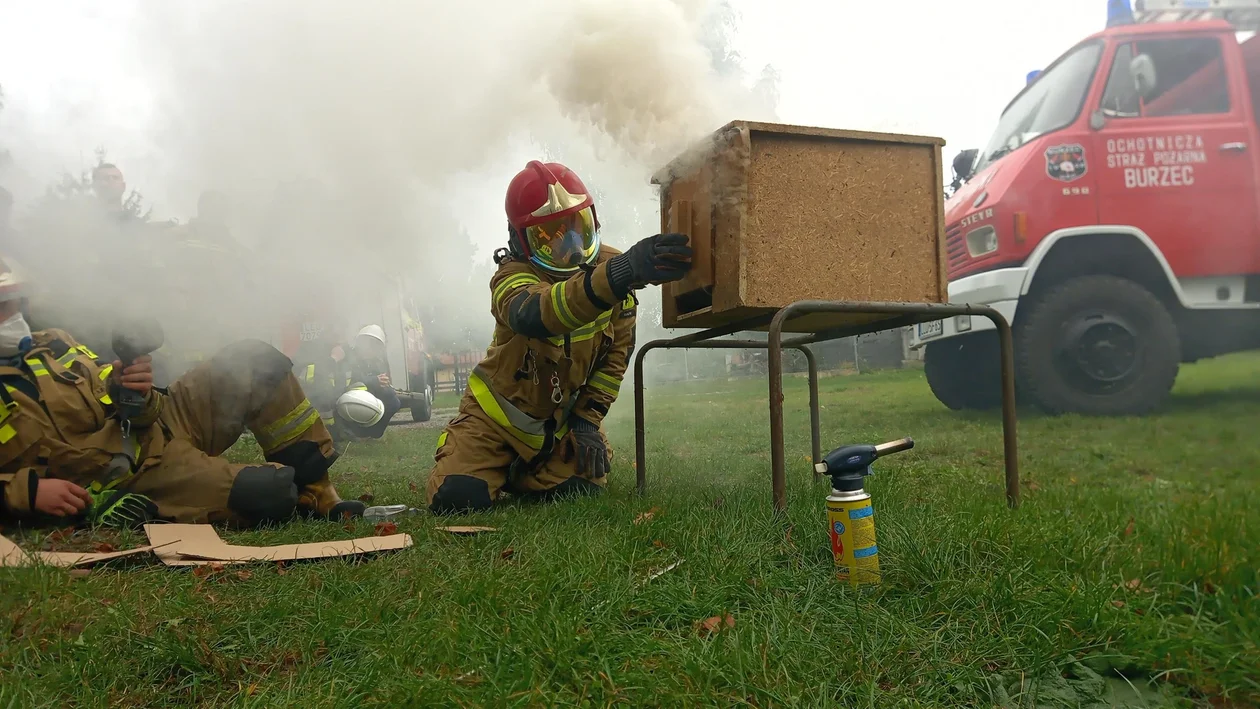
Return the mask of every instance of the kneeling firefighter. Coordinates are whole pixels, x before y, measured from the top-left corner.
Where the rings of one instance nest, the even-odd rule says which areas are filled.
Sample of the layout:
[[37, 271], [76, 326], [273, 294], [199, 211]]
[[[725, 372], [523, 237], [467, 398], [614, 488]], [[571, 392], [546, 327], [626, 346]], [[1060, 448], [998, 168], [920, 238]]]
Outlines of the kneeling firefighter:
[[[50, 517], [68, 517], [91, 523], [132, 526], [155, 518], [188, 523], [229, 522], [248, 525], [287, 519], [296, 511], [325, 518], [361, 515], [364, 503], [340, 500], [327, 472], [336, 457], [330, 436], [290, 370], [291, 360], [262, 341], [248, 340], [233, 343], [174, 381], [166, 391], [155, 390], [150, 356], [139, 356], [130, 365], [104, 361], [60, 328], [31, 332], [22, 311], [25, 284], [20, 274], [6, 266], [0, 269], [0, 426], [0, 518], [40, 520]], [[268, 463], [235, 465], [220, 457], [248, 428], [254, 433]], [[144, 396], [140, 414], [123, 420], [115, 403], [125, 387]]]
[[532, 161], [509, 184], [505, 203], [510, 233], [509, 248], [495, 253], [499, 267], [490, 282], [491, 310], [497, 324], [486, 356], [471, 373], [458, 412], [440, 436], [426, 491], [429, 508], [437, 514], [488, 509], [502, 492], [548, 498], [561, 494], [601, 492], [612, 457], [601, 424], [615, 400], [635, 344], [636, 304], [632, 289], [681, 279], [690, 267], [691, 251], [683, 234], [664, 234], [643, 239], [624, 253], [600, 244], [599, 225], [592, 196], [576, 174], [561, 164]]

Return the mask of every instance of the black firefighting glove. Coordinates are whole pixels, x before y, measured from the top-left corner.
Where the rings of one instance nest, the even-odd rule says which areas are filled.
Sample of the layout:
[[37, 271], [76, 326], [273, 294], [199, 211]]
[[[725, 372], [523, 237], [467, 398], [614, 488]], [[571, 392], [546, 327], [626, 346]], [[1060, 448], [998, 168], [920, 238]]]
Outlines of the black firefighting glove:
[[87, 520], [91, 525], [135, 529], [158, 518], [158, 507], [148, 496], [116, 490], [108, 490], [97, 495], [87, 511]]
[[577, 467], [577, 473], [582, 474], [589, 473], [592, 478], [597, 479], [607, 475], [610, 467], [607, 448], [597, 425], [574, 415], [571, 426], [576, 449]]
[[691, 266], [692, 251], [686, 235], [674, 233], [656, 235], [637, 242], [625, 252], [610, 259], [608, 268], [609, 280], [616, 295], [620, 298], [625, 296], [631, 288], [680, 280], [684, 277]]

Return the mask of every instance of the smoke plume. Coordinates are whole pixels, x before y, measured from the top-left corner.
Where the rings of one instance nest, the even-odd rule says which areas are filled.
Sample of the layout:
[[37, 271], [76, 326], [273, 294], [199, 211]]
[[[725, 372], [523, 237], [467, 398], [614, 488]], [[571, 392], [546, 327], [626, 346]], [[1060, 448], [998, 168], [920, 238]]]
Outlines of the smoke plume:
[[[307, 0], [219, 1], [169, 0], [141, 3], [111, 26], [120, 35], [109, 41], [132, 84], [147, 92], [143, 120], [128, 122], [101, 108], [99, 114], [116, 120], [94, 124], [100, 145], [129, 145], [130, 154], [109, 154], [160, 216], [189, 220], [204, 189], [225, 193], [232, 235], [249, 249], [250, 263], [229, 267], [187, 258], [127, 275], [130, 290], [119, 290], [119, 265], [102, 268], [102, 230], [66, 217], [33, 247], [57, 251], [59, 274], [73, 273], [78, 285], [56, 297], [66, 309], [166, 308], [165, 318], [190, 321], [219, 338], [264, 330], [318, 302], [343, 308], [354, 328], [370, 309], [382, 284], [403, 276], [439, 311], [472, 319], [468, 326], [489, 333], [488, 292], [483, 279], [490, 251], [507, 237], [501, 199], [508, 179], [531, 158], [550, 158], [571, 165], [597, 193], [605, 240], [621, 248], [659, 230], [650, 175], [709, 131], [734, 118], [764, 119], [773, 116], [741, 74], [717, 71], [713, 49], [729, 19], [724, 8], [706, 0], [520, 0], [471, 3]], [[50, 155], [66, 155], [66, 146], [46, 146], [53, 125], [72, 124], [81, 137], [86, 106], [52, 103], [20, 114], [41, 130], [5, 142], [25, 175], [40, 175]], [[146, 240], [117, 241], [121, 250], [170, 238], [172, 226]], [[176, 283], [187, 291], [182, 299], [164, 299], [162, 283]], [[67, 256], [70, 242], [84, 248]], [[93, 95], [108, 98], [108, 86]]]

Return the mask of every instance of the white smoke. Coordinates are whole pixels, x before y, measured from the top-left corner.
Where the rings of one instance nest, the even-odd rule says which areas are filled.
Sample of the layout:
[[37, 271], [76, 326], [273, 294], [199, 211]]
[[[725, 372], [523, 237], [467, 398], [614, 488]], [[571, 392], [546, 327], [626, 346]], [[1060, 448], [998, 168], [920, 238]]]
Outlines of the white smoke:
[[[255, 279], [244, 297], [197, 303], [202, 328], [239, 316], [257, 319], [299, 306], [314, 287], [329, 300], [361, 297], [385, 279], [400, 274], [435, 283], [432, 300], [476, 300], [488, 335], [488, 291], [483, 283], [459, 278], [506, 239], [502, 197], [508, 179], [530, 159], [545, 157], [570, 164], [597, 193], [606, 240], [622, 248], [659, 230], [649, 175], [703, 135], [733, 118], [772, 118], [740, 76], [717, 73], [709, 47], [717, 6], [705, 0], [495, 0], [475, 3], [306, 0], [220, 1], [167, 0], [136, 4], [130, 13], [112, 13], [96, 48], [119, 66], [135, 96], [128, 116], [104, 107], [110, 87], [95, 86], [74, 101], [58, 99], [55, 87], [39, 106], [20, 106], [21, 95], [9, 96], [18, 139], [5, 139], [24, 180], [48, 179], [50, 156], [59, 157], [58, 169], [80, 170], [66, 159], [102, 145], [158, 214], [188, 219], [202, 190], [219, 189], [232, 199], [232, 226], [238, 238], [286, 265], [283, 273]], [[216, 294], [244, 286], [184, 263], [180, 280], [214, 282]], [[114, 278], [80, 263], [79, 278]], [[76, 145], [60, 143], [59, 125]]]

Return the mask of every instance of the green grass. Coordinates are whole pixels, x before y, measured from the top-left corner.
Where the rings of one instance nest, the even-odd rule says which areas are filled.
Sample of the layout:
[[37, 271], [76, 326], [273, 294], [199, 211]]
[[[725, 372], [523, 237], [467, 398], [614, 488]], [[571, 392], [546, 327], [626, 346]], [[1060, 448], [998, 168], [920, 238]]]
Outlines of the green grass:
[[[55, 568], [0, 571], [0, 706], [554, 706], [558, 705], [942, 707], [1253, 706], [1260, 701], [1260, 516], [1256, 473], [1260, 466], [1260, 357], [1237, 356], [1183, 368], [1175, 397], [1158, 417], [1110, 420], [1021, 414], [1020, 436], [1025, 502], [1017, 512], [1004, 507], [999, 426], [995, 415], [951, 413], [934, 402], [919, 371], [825, 378], [822, 383], [824, 447], [913, 436], [917, 447], [879, 463], [868, 487], [873, 492], [885, 582], [872, 593], [855, 593], [833, 581], [823, 512], [824, 487], [811, 483], [805, 382], [789, 378], [786, 406], [790, 505], [785, 519], [771, 514], [765, 384], [757, 380], [670, 386], [648, 391], [649, 492], [644, 500], [633, 495], [633, 401], [628, 387], [608, 426], [616, 451], [611, 488], [603, 498], [542, 505], [509, 504], [469, 520], [501, 531], [470, 538], [442, 534], [428, 515], [402, 521], [415, 547], [370, 559], [237, 567], [205, 578], [143, 560], [115, 563], [77, 578]], [[419, 505], [438, 430], [391, 430], [384, 441], [353, 446], [336, 470], [342, 493]], [[224, 535], [244, 542], [273, 543], [370, 534], [371, 527], [297, 522], [284, 528]], [[708, 638], [696, 631], [698, 620], [730, 613], [735, 626]], [[679, 561], [683, 564], [648, 582], [651, 572]]]

